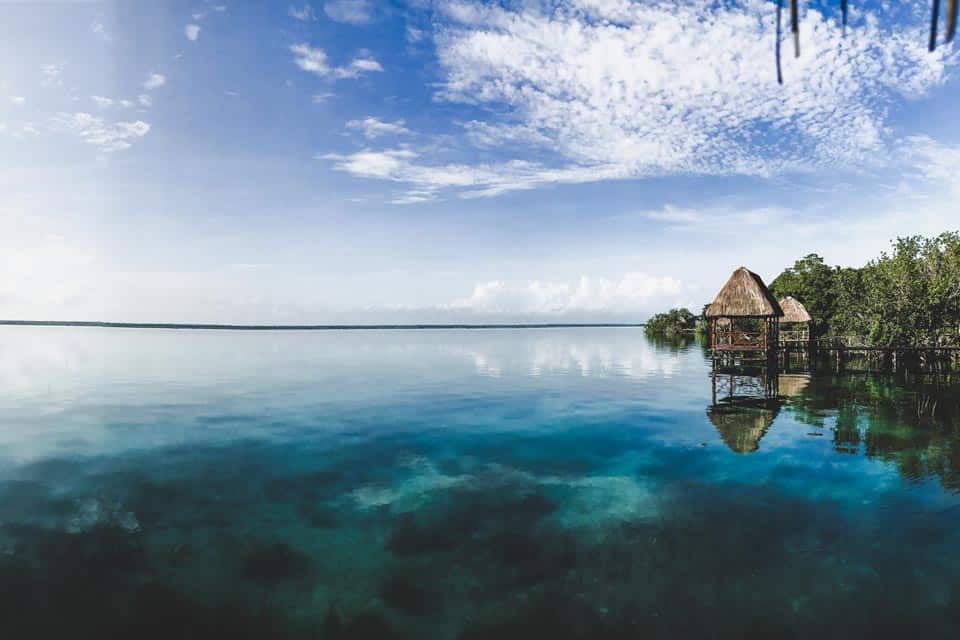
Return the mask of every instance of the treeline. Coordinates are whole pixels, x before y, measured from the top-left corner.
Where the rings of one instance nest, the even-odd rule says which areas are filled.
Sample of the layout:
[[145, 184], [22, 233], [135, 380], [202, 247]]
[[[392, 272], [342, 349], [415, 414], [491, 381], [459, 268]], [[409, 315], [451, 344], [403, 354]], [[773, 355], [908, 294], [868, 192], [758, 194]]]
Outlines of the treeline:
[[778, 299], [790, 295], [804, 304], [814, 321], [813, 332], [818, 336], [836, 336], [857, 340], [872, 346], [906, 347], [917, 346], [960, 346], [960, 233], [950, 232], [931, 238], [916, 236], [897, 239], [889, 250], [860, 268], [829, 267], [819, 255], [811, 254], [797, 261], [773, 280], [769, 288]]
[[649, 335], [658, 336], [673, 337], [678, 335], [694, 333], [698, 328], [699, 317], [685, 308], [675, 308], [665, 313], [656, 314], [645, 324], [645, 332]]
[[[948, 232], [932, 238], [915, 236], [897, 239], [889, 250], [859, 269], [830, 266], [817, 254], [807, 255], [779, 274], [769, 285], [774, 297], [792, 296], [804, 304], [813, 319], [812, 332], [819, 337], [838, 337], [872, 346], [898, 347], [937, 346], [960, 346], [960, 233]], [[666, 313], [656, 315], [647, 324], [647, 332], [653, 335], [672, 335], [697, 329], [703, 314], [696, 316], [687, 309], [674, 309]]]

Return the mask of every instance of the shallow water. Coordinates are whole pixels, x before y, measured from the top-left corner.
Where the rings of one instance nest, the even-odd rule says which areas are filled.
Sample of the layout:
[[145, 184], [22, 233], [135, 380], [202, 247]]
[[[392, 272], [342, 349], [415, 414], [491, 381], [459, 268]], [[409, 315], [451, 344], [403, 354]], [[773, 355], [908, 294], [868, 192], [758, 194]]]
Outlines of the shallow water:
[[[698, 346], [655, 345], [637, 329], [464, 330], [260, 333], [31, 328], [0, 329], [0, 616], [6, 637], [499, 638], [957, 637], [960, 607], [960, 388], [949, 382], [827, 372], [782, 375], [763, 397], [727, 402], [724, 378], [715, 405], [709, 363]], [[751, 394], [750, 379], [734, 379], [740, 394]]]

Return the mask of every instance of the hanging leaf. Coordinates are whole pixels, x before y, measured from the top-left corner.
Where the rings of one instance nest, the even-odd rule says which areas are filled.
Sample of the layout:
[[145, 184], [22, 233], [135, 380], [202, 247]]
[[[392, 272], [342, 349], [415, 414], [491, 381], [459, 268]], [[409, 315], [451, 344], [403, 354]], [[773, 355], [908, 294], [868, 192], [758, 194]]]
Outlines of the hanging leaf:
[[799, 57], [800, 53], [799, 36], [799, 0], [790, 0], [791, 20], [791, 28], [793, 35], [795, 53], [795, 57]]
[[775, 62], [776, 60], [777, 78], [778, 84], [783, 85], [783, 80], [781, 62], [781, 50], [782, 30], [781, 26], [782, 0], [777, 0], [776, 23]]
[[928, 48], [931, 52], [935, 50], [936, 46], [940, 4], [939, 0], [933, 0], [930, 36], [929, 44]]
[[958, 6], [958, 0], [948, 0], [947, 7], [947, 31], [945, 41], [948, 42], [952, 42], [955, 34], [957, 20]]

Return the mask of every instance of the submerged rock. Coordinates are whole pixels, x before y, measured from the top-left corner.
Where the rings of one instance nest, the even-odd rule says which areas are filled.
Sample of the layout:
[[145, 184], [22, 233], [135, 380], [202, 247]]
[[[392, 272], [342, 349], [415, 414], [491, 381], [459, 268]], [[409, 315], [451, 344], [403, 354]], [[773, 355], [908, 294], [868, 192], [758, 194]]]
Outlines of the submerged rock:
[[398, 556], [405, 556], [446, 551], [456, 548], [461, 542], [461, 537], [457, 529], [446, 526], [442, 522], [438, 522], [436, 526], [418, 523], [411, 515], [405, 515], [399, 519], [389, 538], [387, 546], [392, 553]]
[[319, 506], [308, 503], [302, 503], [299, 508], [299, 513], [311, 528], [332, 528], [337, 526], [338, 519], [333, 509], [324, 505]]
[[335, 604], [331, 604], [326, 613], [322, 625], [322, 634], [323, 638], [338, 638], [343, 631], [343, 623], [337, 609]]
[[344, 627], [341, 633], [323, 640], [401, 640], [407, 636], [393, 628], [383, 615], [375, 612], [364, 612], [351, 619]]
[[296, 550], [283, 541], [257, 545], [244, 559], [242, 570], [243, 576], [247, 579], [260, 584], [270, 585], [303, 578], [309, 575], [312, 569], [311, 559], [305, 554]]
[[435, 599], [429, 592], [405, 578], [395, 576], [387, 580], [380, 588], [380, 596], [387, 604], [396, 609], [415, 616], [426, 616], [436, 612]]
[[505, 531], [496, 534], [487, 541], [491, 555], [498, 565], [502, 568], [501, 577], [506, 583], [529, 584], [561, 577], [576, 566], [576, 549], [571, 539], [564, 534], [542, 532], [535, 536], [523, 531]]

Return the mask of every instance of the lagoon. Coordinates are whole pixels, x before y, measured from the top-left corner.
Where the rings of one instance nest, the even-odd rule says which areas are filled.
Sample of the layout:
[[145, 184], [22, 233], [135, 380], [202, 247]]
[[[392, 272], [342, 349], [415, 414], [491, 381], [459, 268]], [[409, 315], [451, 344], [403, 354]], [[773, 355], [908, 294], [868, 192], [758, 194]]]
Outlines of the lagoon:
[[819, 371], [783, 380], [763, 424], [718, 420], [713, 405], [709, 361], [698, 344], [659, 344], [634, 328], [595, 328], [250, 332], [34, 327], [0, 329], [0, 618], [10, 638], [531, 638], [956, 637], [960, 608], [960, 388], [951, 380]]

